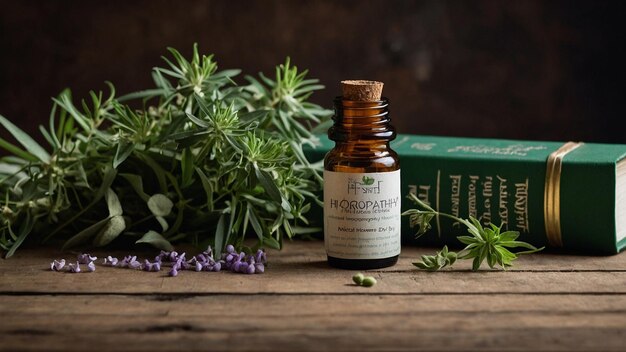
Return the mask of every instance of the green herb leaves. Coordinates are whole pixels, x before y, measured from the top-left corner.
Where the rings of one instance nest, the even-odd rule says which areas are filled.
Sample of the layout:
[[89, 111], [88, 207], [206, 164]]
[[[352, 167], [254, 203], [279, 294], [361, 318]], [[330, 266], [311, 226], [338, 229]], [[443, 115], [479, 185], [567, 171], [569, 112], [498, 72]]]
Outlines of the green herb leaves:
[[212, 55], [200, 55], [196, 44], [189, 59], [170, 47], [171, 58], [164, 58], [166, 66], [153, 69], [154, 87], [116, 98], [114, 86], [108, 82], [110, 94], [91, 92], [88, 98], [75, 105], [69, 90], [63, 91], [54, 101], [48, 126], [39, 128], [50, 145], [50, 153], [4, 117], [0, 116], [0, 124], [12, 134], [22, 147], [0, 139], [0, 147], [12, 154], [0, 160], [0, 193], [5, 197], [0, 215], [0, 247], [11, 255], [32, 231], [47, 240], [57, 238], [68, 239], [65, 248], [90, 243], [97, 246], [105, 245], [119, 238], [166, 248], [177, 242], [185, 241], [204, 246], [213, 245], [218, 254], [226, 243], [241, 244], [246, 233], [256, 234], [258, 246], [281, 247], [284, 236], [292, 237], [308, 222], [306, 216], [321, 184], [320, 170], [310, 165], [302, 152], [302, 144], [316, 142], [311, 129], [330, 118], [331, 112], [307, 101], [313, 92], [322, 88], [315, 79], [306, 79], [307, 72], [298, 70], [288, 59], [276, 68], [275, 78], [246, 76], [247, 85], [237, 85], [235, 79], [241, 70], [219, 70]]
[[[13, 135], [18, 142], [24, 146], [27, 152], [41, 161], [45, 162], [49, 160], [50, 156], [40, 145], [27, 134], [12, 123], [7, 119], [4, 116], [0, 115], [0, 124], [9, 132]], [[10, 149], [15, 151], [20, 149], [1, 139], [0, 139], [1, 146], [9, 146]], [[21, 154], [26, 156], [27, 154]]]
[[[438, 215], [450, 218], [462, 224], [467, 228], [469, 236], [458, 236], [457, 239], [467, 246], [458, 253], [448, 251], [447, 245], [433, 256], [424, 255], [421, 262], [413, 263], [416, 267], [430, 271], [436, 271], [447, 266], [451, 266], [458, 259], [473, 259], [472, 270], [477, 271], [485, 260], [491, 269], [499, 266], [503, 269], [512, 266], [512, 262], [520, 255], [541, 251], [544, 247], [537, 248], [525, 242], [517, 241], [520, 232], [512, 231], [501, 232], [501, 228], [492, 224], [487, 227], [483, 227], [480, 221], [470, 216], [469, 219], [463, 219], [447, 214], [438, 212], [420, 200], [413, 194], [409, 194], [408, 198], [425, 210], [412, 209], [403, 213], [414, 218], [420, 226], [417, 237], [426, 232], [430, 227], [429, 222], [434, 216]], [[527, 251], [513, 253], [508, 248], [526, 247]]]
[[[491, 269], [498, 265], [504, 269], [512, 265], [512, 262], [521, 254], [533, 253], [542, 250], [543, 248], [537, 248], [527, 243], [515, 240], [519, 237], [519, 232], [513, 231], [507, 231], [500, 234], [500, 228], [490, 223], [490, 227], [484, 228], [477, 219], [470, 217], [469, 221], [464, 219], [464, 224], [466, 225], [471, 236], [459, 236], [456, 238], [466, 246], [461, 253], [460, 259], [473, 259], [472, 270], [477, 271], [485, 260]], [[528, 248], [528, 251], [513, 253], [507, 249], [517, 247]]]
[[437, 252], [434, 256], [423, 255], [420, 262], [412, 263], [418, 268], [430, 271], [436, 271], [447, 266], [453, 265], [457, 259], [457, 253], [448, 251], [448, 247], [444, 246], [442, 250]]

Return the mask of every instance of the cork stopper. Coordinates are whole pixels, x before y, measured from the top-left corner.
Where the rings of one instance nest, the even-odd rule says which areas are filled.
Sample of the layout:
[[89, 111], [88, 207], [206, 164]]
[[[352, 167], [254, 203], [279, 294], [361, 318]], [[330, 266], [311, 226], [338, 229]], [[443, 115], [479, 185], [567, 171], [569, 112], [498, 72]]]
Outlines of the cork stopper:
[[381, 99], [383, 86], [383, 82], [364, 80], [345, 80], [341, 82], [343, 99], [353, 101], [377, 101]]

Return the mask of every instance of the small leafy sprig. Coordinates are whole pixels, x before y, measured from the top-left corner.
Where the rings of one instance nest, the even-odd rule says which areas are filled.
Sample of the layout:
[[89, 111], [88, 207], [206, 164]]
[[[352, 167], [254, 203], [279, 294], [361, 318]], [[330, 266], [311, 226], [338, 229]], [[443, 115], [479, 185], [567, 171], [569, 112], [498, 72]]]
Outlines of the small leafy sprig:
[[449, 251], [447, 246], [444, 246], [442, 250], [438, 251], [435, 255], [431, 256], [427, 255], [422, 255], [421, 262], [412, 263], [418, 268], [430, 271], [436, 271], [447, 266], [453, 265], [456, 261], [458, 257], [457, 253]]
[[[479, 220], [470, 216], [469, 219], [464, 219], [448, 214], [436, 211], [413, 194], [409, 194], [408, 198], [422, 209], [411, 209], [401, 214], [410, 216], [419, 226], [416, 236], [421, 236], [431, 228], [430, 221], [437, 215], [446, 217], [459, 222], [467, 228], [469, 236], [457, 236], [458, 240], [467, 246], [458, 253], [448, 251], [447, 245], [433, 256], [424, 255], [421, 262], [413, 263], [416, 267], [430, 271], [436, 271], [447, 266], [453, 265], [457, 259], [473, 259], [472, 270], [477, 271], [485, 260], [491, 269], [499, 266], [504, 270], [512, 265], [513, 261], [517, 259], [519, 255], [533, 253], [543, 250], [544, 247], [538, 248], [528, 243], [517, 240], [520, 232], [514, 231], [501, 232], [501, 227], [491, 224], [487, 227], [483, 227]], [[512, 253], [509, 248], [526, 247], [527, 251]]]

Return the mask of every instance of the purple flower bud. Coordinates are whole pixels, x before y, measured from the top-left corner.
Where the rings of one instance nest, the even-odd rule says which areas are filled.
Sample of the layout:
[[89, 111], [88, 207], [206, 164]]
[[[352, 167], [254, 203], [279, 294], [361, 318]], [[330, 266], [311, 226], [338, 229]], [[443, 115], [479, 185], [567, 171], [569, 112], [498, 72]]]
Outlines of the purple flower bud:
[[62, 259], [58, 261], [57, 260], [53, 260], [53, 261], [50, 265], [51, 270], [55, 271], [59, 271], [64, 267], [66, 262], [65, 259]]
[[172, 267], [169, 273], [169, 276], [174, 277], [178, 275], [178, 270], [174, 267]]
[[68, 272], [73, 273], [79, 273], [81, 270], [78, 262], [74, 263], [76, 264], [70, 263], [68, 265]]
[[208, 261], [209, 257], [207, 256], [203, 253], [201, 253], [194, 257], [194, 259], [198, 262], [199, 262], [203, 263]]
[[151, 271], [158, 272], [161, 270], [161, 262], [158, 261], [152, 264], [152, 266]]
[[109, 257], [104, 258], [103, 263], [103, 265], [110, 266], [115, 266], [117, 265], [119, 261], [117, 258], [111, 256], [107, 256]]
[[77, 261], [81, 264], [87, 264], [96, 260], [97, 260], [97, 257], [93, 257], [89, 254], [85, 253], [83, 254], [79, 254], [77, 257]]
[[256, 254], [254, 258], [256, 263], [261, 263], [265, 264], [267, 260], [266, 257], [266, 253], [262, 250], [259, 249]]
[[225, 259], [226, 262], [232, 262], [235, 257], [231, 254], [228, 254]]
[[[130, 267], [130, 265], [131, 263], [136, 262], [136, 256], [131, 256], [129, 255], [125, 257], [124, 258], [120, 263], [120, 267]], [[136, 268], [137, 266], [133, 267]], [[138, 261], [137, 263], [139, 264]]]
[[185, 261], [185, 255], [184, 253], [180, 255], [179, 255], [174, 265], [177, 269], [178, 270], [189, 270], [192, 266]]
[[92, 262], [89, 262], [88, 267], [89, 272], [93, 272], [97, 269], [96, 268], [94, 261], [90, 261]]
[[249, 255], [244, 258], [244, 261], [250, 265], [256, 264], [254, 263], [256, 262], [254, 256], [250, 255]]
[[247, 270], [246, 268], [246, 273], [249, 274], [254, 274], [255, 272], [255, 266], [253, 265], [248, 265]]
[[175, 251], [173, 251], [169, 253], [169, 261], [172, 262], [176, 261], [178, 257], [178, 253]]
[[264, 273], [264, 264], [262, 263], [257, 263], [253, 266], [255, 267], [255, 272], [258, 273]]
[[220, 272], [221, 270], [221, 262], [216, 262], [213, 266], [212, 270], [215, 272]]
[[229, 244], [229, 245], [226, 246], [226, 252], [229, 253], [234, 253], [235, 251], [235, 250], [234, 246]]
[[233, 263], [231, 267], [231, 270], [234, 272], [239, 272], [240, 267], [242, 264], [242, 262], [238, 261], [234, 263]]
[[250, 265], [246, 262], [241, 262], [239, 266], [239, 268], [238, 272], [242, 273], [246, 273]]
[[200, 271], [204, 268], [203, 267], [202, 263], [198, 262], [196, 262], [195, 265], [195, 271], [199, 272]]
[[134, 260], [129, 263], [128, 264], [128, 268], [133, 269], [137, 269], [141, 267], [141, 263], [139, 261], [135, 260]]
[[152, 264], [146, 259], [145, 258], [143, 265], [142, 264], [142, 269], [145, 271], [151, 271], [152, 267]]

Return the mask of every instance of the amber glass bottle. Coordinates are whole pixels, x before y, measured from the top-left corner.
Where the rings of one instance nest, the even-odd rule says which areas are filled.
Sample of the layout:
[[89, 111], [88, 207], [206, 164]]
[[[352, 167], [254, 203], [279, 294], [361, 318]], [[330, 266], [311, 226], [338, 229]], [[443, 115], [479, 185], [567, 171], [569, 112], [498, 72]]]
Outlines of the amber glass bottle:
[[335, 114], [333, 118], [334, 124], [328, 131], [329, 138], [335, 142], [335, 147], [326, 155], [324, 163], [324, 234], [328, 261], [331, 266], [348, 269], [369, 269], [393, 266], [397, 261], [400, 250], [400, 168], [397, 154], [391, 149], [389, 143], [396, 135], [394, 128], [390, 125], [389, 102], [386, 98], [381, 98], [382, 83], [369, 81], [342, 81], [343, 95], [334, 100]]

